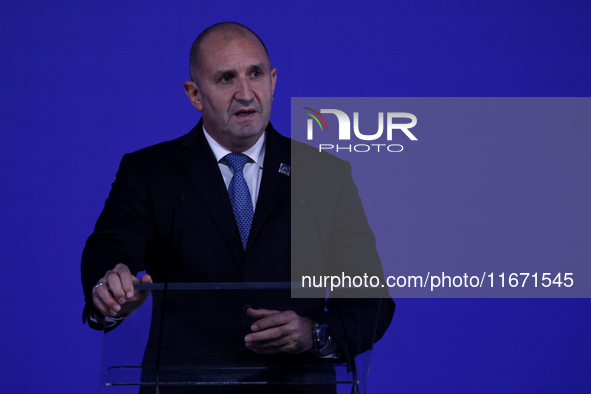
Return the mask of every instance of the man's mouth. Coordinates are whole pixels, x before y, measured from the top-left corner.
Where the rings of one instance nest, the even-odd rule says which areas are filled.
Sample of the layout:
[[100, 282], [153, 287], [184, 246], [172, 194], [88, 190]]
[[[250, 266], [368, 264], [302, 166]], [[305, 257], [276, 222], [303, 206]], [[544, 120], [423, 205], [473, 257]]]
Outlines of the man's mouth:
[[256, 112], [255, 110], [249, 109], [242, 109], [235, 112], [235, 115], [239, 117], [246, 117]]

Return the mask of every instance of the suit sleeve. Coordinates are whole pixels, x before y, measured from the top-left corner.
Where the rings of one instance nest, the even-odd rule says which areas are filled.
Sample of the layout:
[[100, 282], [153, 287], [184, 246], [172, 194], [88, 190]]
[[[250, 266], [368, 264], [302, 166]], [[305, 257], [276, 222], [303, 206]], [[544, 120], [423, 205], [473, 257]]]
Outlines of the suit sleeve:
[[130, 153], [123, 157], [116, 178], [102, 212], [95, 226], [94, 231], [87, 241], [83, 252], [81, 264], [81, 276], [83, 289], [85, 297], [85, 305], [83, 313], [83, 322], [87, 321], [92, 328], [102, 330], [103, 326], [89, 319], [89, 315], [95, 312], [92, 299], [92, 288], [105, 273], [120, 263], [126, 264], [134, 276], [145, 268], [146, 253], [153, 239], [154, 212], [151, 199], [144, 180], [140, 166]]
[[375, 237], [368, 223], [357, 188], [353, 181], [351, 167], [348, 162], [343, 162], [341, 169], [339, 190], [332, 216], [332, 228], [328, 239], [327, 258], [329, 262], [328, 275], [364, 276], [376, 276], [381, 280], [378, 288], [366, 288], [335, 291], [331, 294], [326, 304], [327, 311], [315, 318], [320, 319], [329, 326], [333, 337], [345, 354], [347, 361], [370, 348], [382, 337], [389, 326], [394, 314], [395, 304], [381, 284], [385, 283], [382, 265], [376, 247]]

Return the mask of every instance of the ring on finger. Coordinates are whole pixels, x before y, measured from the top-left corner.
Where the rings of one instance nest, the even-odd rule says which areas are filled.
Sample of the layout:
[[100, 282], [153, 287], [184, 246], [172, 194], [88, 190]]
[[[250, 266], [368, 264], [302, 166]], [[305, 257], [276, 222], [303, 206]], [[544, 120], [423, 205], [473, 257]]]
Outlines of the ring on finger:
[[103, 282], [99, 282], [96, 286], [95, 284], [95, 289], [96, 289], [100, 286], [104, 285], [104, 283]]

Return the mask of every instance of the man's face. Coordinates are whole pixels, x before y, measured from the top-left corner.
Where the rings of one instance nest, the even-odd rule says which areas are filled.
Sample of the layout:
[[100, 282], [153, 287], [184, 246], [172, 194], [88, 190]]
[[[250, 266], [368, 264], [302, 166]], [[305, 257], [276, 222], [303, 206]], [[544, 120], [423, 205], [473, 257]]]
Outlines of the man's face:
[[194, 106], [203, 113], [204, 126], [208, 133], [223, 146], [234, 151], [243, 151], [251, 147], [263, 133], [269, 121], [276, 78], [276, 70], [270, 68], [270, 62], [263, 47], [256, 37], [247, 32], [242, 36], [233, 31], [222, 31], [212, 33], [201, 42], [200, 52], [201, 62], [198, 69], [195, 91], [190, 92], [191, 88], [186, 85], [192, 82], [185, 83], [185, 89]]

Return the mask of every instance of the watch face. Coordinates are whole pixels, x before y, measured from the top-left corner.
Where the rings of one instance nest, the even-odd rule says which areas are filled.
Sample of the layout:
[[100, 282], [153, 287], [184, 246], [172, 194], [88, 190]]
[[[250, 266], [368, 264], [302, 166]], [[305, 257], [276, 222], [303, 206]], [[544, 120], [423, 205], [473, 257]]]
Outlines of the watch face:
[[315, 336], [314, 340], [320, 347], [324, 347], [328, 342], [329, 333], [328, 330], [328, 326], [325, 324], [319, 325], [321, 324], [317, 324], [315, 327]]

